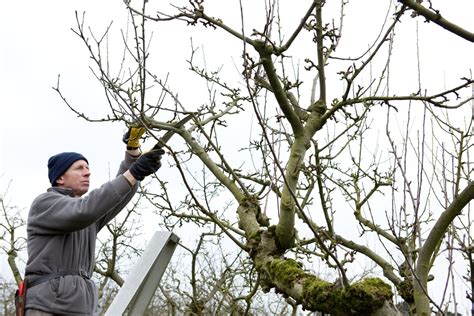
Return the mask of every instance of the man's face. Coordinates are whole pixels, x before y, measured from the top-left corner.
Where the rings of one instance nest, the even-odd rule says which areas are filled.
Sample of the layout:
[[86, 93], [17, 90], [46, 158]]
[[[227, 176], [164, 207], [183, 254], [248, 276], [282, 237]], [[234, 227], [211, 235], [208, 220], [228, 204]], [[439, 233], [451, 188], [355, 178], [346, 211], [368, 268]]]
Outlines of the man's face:
[[59, 187], [69, 188], [73, 190], [74, 197], [80, 197], [88, 191], [89, 187], [89, 182], [90, 174], [89, 167], [87, 162], [83, 160], [79, 160], [74, 162], [64, 174], [58, 178], [56, 182]]

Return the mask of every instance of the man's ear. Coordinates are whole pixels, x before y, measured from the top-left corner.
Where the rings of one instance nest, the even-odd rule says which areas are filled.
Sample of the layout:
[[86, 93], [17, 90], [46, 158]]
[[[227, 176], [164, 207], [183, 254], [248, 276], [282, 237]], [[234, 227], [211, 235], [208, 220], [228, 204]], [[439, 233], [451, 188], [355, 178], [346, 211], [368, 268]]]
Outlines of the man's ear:
[[63, 176], [60, 176], [56, 181], [56, 183], [59, 187], [59, 185], [63, 185], [64, 183], [64, 181]]

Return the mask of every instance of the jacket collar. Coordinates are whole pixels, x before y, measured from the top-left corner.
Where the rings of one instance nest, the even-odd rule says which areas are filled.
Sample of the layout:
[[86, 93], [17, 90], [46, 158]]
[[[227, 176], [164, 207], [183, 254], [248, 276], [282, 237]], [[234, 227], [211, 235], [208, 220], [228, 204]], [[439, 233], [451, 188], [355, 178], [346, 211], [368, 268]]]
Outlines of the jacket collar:
[[68, 195], [72, 197], [74, 197], [73, 190], [69, 188], [55, 187], [51, 187], [46, 191], [51, 192], [55, 192], [59, 193], [63, 195]]

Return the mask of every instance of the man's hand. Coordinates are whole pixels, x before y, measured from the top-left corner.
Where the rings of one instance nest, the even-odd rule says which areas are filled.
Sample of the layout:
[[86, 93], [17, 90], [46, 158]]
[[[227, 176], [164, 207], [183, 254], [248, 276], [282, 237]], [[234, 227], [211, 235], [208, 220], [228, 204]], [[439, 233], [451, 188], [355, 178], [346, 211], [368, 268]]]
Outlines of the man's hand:
[[162, 155], [166, 152], [160, 148], [158, 149], [154, 149], [141, 155], [134, 163], [130, 166], [129, 171], [135, 179], [141, 181], [147, 176], [156, 172], [161, 166], [161, 161]]
[[127, 146], [127, 150], [131, 150], [138, 149], [140, 146], [140, 139], [141, 137], [144, 133], [146, 129], [143, 127], [130, 127], [127, 132], [123, 135], [123, 141]]

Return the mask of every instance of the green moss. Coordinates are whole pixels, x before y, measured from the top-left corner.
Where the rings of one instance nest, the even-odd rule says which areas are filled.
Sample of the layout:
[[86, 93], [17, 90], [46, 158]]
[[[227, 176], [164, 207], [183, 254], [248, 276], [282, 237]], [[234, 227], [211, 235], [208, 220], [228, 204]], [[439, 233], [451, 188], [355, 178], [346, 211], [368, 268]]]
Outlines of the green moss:
[[250, 234], [248, 238], [251, 241], [258, 244], [261, 241], [261, 237], [262, 231], [258, 230], [260, 231], [256, 231]]
[[332, 284], [328, 282], [312, 276], [306, 279], [303, 285], [303, 306], [307, 309], [314, 311], [318, 311], [326, 313], [333, 313], [339, 304], [341, 290], [337, 288]]
[[411, 278], [406, 278], [401, 282], [397, 285], [397, 289], [401, 297], [408, 303], [414, 303], [414, 293], [413, 284]]
[[247, 208], [259, 208], [259, 200], [257, 195], [249, 195], [245, 197], [244, 197], [241, 202], [240, 204], [244, 207]]
[[279, 282], [288, 285], [292, 284], [294, 282], [298, 281], [302, 278], [306, 276], [306, 273], [301, 269], [301, 265], [292, 259], [273, 259], [270, 263], [268, 268], [273, 279], [279, 280]]
[[339, 287], [314, 277], [305, 280], [303, 291], [304, 293], [304, 304], [307, 309], [328, 313], [349, 315], [353, 314], [362, 315], [368, 315], [373, 311], [383, 306], [384, 302], [391, 299], [393, 295], [390, 286], [386, 284], [381, 280], [377, 278], [368, 278], [355, 283], [345, 288]]
[[333, 301], [334, 297], [334, 286], [330, 283], [314, 276], [303, 271], [301, 265], [293, 259], [273, 259], [269, 265], [269, 271], [273, 280], [278, 280], [279, 283], [289, 287], [293, 285], [296, 282], [303, 284], [303, 301], [301, 302], [306, 309], [329, 312], [338, 303]]
[[368, 278], [350, 285], [343, 293], [343, 302], [346, 302], [345, 307], [347, 311], [359, 313], [367, 313], [382, 307], [385, 301], [392, 299], [393, 294], [390, 286], [378, 278]]
[[301, 266], [297, 261], [290, 259], [275, 259], [270, 261], [267, 265], [270, 280], [273, 280], [272, 284], [278, 283], [283, 287], [276, 290], [284, 293], [284, 288], [290, 288], [298, 283], [303, 285], [302, 297], [298, 299], [298, 303], [302, 304], [305, 310], [318, 311], [335, 315], [368, 315], [372, 312], [382, 307], [385, 301], [392, 299], [393, 294], [390, 286], [378, 278], [370, 278], [364, 279], [349, 286], [344, 288], [337, 284], [331, 283], [320, 279], [315, 276], [303, 271]]

